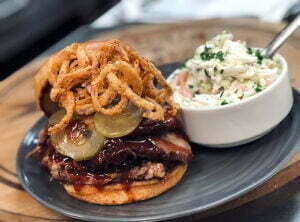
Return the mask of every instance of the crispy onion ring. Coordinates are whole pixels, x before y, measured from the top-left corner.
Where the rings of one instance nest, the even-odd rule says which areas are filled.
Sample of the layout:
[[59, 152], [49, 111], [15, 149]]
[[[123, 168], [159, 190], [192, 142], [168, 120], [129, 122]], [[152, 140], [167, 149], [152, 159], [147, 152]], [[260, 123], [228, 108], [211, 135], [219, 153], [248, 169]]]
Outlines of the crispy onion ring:
[[61, 96], [61, 104], [60, 104], [66, 111], [66, 115], [64, 116], [60, 122], [53, 126], [48, 129], [49, 133], [54, 133], [60, 130], [65, 128], [71, 120], [73, 116], [75, 105], [75, 101], [73, 92], [67, 91], [66, 94]]
[[[51, 86], [50, 95], [50, 99], [58, 104], [66, 110], [66, 114], [59, 123], [49, 128], [49, 133], [54, 133], [66, 127], [75, 114], [80, 115], [89, 115], [95, 112], [101, 112], [107, 115], [113, 115], [121, 113], [126, 107], [129, 102], [144, 110], [143, 117], [155, 120], [160, 120], [164, 119], [164, 114], [166, 110], [172, 115], [176, 114], [178, 106], [171, 98], [171, 89], [168, 85], [158, 69], [148, 60], [138, 55], [137, 52], [128, 46], [123, 44], [118, 40], [109, 40], [111, 41], [99, 42], [74, 43], [50, 57], [46, 63], [37, 75], [46, 76], [48, 84]], [[37, 77], [36, 81], [42, 78]], [[37, 94], [43, 93], [39, 91]]]

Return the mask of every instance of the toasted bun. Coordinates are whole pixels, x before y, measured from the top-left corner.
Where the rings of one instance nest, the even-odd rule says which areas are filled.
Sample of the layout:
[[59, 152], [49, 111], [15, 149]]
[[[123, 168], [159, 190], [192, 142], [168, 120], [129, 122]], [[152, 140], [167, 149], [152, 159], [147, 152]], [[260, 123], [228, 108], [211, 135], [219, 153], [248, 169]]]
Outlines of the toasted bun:
[[[49, 93], [50, 95], [50, 86], [48, 80], [48, 64], [50, 59], [48, 59], [41, 68], [35, 76], [34, 81], [35, 100], [38, 107], [43, 111], [46, 116], [49, 116], [58, 110], [58, 105], [50, 100]], [[53, 56], [49, 57], [52, 58]]]
[[180, 180], [184, 174], [187, 168], [187, 164], [183, 165], [180, 165], [176, 167], [167, 175], [165, 179], [161, 180], [156, 179], [145, 181], [140, 181], [134, 182], [129, 185], [119, 184], [106, 185], [100, 189], [90, 185], [85, 185], [81, 187], [80, 191], [76, 192], [73, 185], [69, 185], [65, 184], [64, 187], [68, 194], [78, 199], [91, 203], [99, 204], [104, 205], [118, 205], [130, 203], [148, 199], [152, 198], [168, 190], [177, 184]]

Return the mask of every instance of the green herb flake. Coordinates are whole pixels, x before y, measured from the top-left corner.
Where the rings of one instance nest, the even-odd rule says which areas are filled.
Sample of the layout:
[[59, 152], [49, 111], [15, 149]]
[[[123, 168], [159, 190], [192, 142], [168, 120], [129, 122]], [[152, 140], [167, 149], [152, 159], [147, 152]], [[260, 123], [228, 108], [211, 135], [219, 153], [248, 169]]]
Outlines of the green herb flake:
[[225, 105], [230, 104], [225, 100], [224, 99], [221, 103], [221, 105]]
[[224, 69], [221, 69], [220, 72], [220, 74], [223, 74], [224, 73]]
[[224, 61], [224, 55], [225, 55], [222, 51], [218, 51], [217, 53], [212, 52], [210, 47], [205, 46], [203, 51], [200, 54], [200, 58], [204, 61], [208, 61], [212, 59], [219, 59], [220, 61]]
[[251, 55], [253, 54], [253, 52], [252, 48], [248, 47], [247, 49], [247, 53]]
[[258, 64], [262, 64], [263, 56], [261, 53], [261, 52], [258, 48], [255, 52], [255, 56], [257, 57], [257, 62]]
[[259, 84], [261, 83], [257, 83], [255, 87], [255, 91], [258, 92], [262, 91], [263, 90], [263, 86], [261, 85]]
[[207, 69], [204, 69], [204, 72], [207, 78], [211, 78], [210, 77], [209, 73]]
[[188, 87], [191, 89], [195, 88], [194, 87], [194, 85], [188, 84]]
[[214, 68], [214, 72], [217, 72], [218, 70], [216, 66]]
[[220, 99], [223, 95], [224, 93], [224, 89], [225, 90], [223, 86], [221, 87], [220, 87], [218, 91], [219, 91], [220, 95]]
[[209, 47], [205, 46], [204, 50], [205, 52], [209, 52], [211, 49], [211, 47]]
[[220, 61], [224, 61], [224, 53], [222, 51], [218, 51], [216, 54], [216, 59], [219, 59]]
[[180, 66], [180, 69], [182, 69], [186, 68], [186, 62], [189, 60], [184, 61]]
[[208, 61], [214, 58], [215, 57], [215, 53], [211, 52], [211, 48], [206, 46], [204, 47], [204, 51], [200, 53], [200, 58], [204, 61]]

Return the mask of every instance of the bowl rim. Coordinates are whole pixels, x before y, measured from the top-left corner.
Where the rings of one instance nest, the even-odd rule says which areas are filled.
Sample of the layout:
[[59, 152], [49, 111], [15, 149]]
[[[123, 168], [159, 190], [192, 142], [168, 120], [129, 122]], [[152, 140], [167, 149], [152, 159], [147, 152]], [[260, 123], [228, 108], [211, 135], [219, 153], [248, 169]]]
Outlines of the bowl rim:
[[[246, 98], [240, 101], [228, 104], [226, 106], [206, 107], [197, 108], [191, 107], [185, 107], [179, 103], [181, 110], [188, 111], [200, 112], [204, 111], [213, 111], [230, 109], [235, 107], [249, 103], [266, 94], [272, 90], [274, 90], [283, 80], [288, 74], [288, 65], [286, 60], [283, 56], [278, 53], [273, 56], [274, 60], [278, 60], [282, 68], [280, 73], [278, 74], [279, 76], [270, 86], [266, 88], [262, 91], [252, 96]], [[175, 69], [167, 79], [168, 80], [172, 78], [172, 77], [176, 75]]]

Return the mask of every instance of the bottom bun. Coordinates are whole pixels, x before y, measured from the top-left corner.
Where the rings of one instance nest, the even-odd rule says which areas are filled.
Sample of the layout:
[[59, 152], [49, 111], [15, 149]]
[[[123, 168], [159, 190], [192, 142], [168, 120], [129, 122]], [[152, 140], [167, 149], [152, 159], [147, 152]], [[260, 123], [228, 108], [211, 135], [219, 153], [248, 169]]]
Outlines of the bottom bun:
[[165, 178], [161, 180], [156, 179], [144, 181], [139, 181], [133, 182], [129, 184], [116, 184], [106, 185], [100, 188], [90, 185], [83, 185], [78, 192], [75, 190], [73, 185], [65, 184], [64, 187], [68, 194], [78, 199], [91, 203], [106, 205], [116, 205], [125, 204], [148, 199], [152, 198], [168, 190], [177, 184], [180, 180], [184, 174], [187, 168], [187, 165], [180, 165], [175, 167], [171, 172], [167, 174]]

